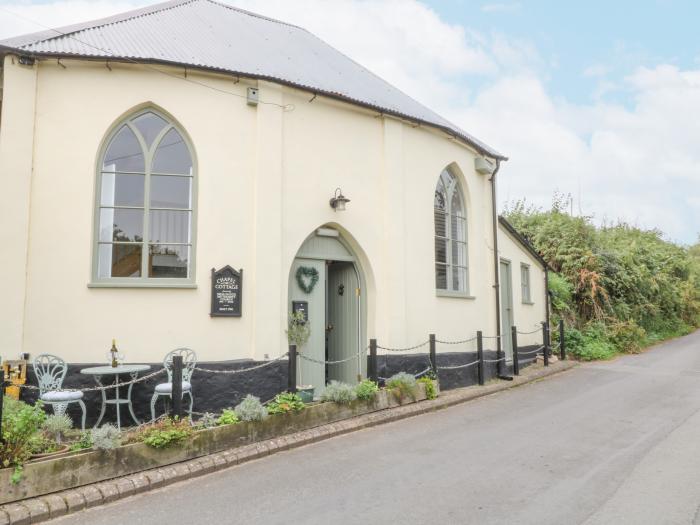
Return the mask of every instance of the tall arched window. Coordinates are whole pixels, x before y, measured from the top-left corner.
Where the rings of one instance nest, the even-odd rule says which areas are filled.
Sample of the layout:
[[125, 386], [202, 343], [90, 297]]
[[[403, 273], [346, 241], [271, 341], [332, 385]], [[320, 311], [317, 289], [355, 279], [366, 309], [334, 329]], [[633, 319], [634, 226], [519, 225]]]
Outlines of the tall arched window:
[[453, 292], [464, 295], [468, 294], [468, 276], [466, 211], [458, 179], [446, 168], [440, 175], [435, 192], [434, 209], [435, 231], [435, 258], [436, 288], [440, 291]]
[[97, 283], [163, 285], [182, 284], [192, 280], [193, 266], [193, 157], [190, 147], [174, 123], [165, 116], [150, 108], [133, 114], [109, 136], [100, 164], [96, 209], [96, 244], [93, 280]]

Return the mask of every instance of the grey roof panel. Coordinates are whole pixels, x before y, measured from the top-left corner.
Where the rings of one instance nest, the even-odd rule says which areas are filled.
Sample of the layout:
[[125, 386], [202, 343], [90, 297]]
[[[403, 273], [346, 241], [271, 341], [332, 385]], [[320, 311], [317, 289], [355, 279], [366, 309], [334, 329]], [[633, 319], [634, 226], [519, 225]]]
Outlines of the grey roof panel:
[[98, 20], [0, 41], [0, 47], [30, 54], [120, 59], [177, 64], [278, 81], [435, 126], [455, 134], [483, 153], [493, 157], [504, 158], [501, 154], [413, 99], [304, 29], [210, 0], [175, 0]]

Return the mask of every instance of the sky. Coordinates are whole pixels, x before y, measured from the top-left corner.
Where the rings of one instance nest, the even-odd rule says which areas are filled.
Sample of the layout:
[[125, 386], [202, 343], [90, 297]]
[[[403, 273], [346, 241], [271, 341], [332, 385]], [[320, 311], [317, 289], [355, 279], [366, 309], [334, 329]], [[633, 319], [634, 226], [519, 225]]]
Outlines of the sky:
[[[533, 205], [549, 208], [555, 193], [570, 198], [570, 210], [608, 224], [621, 220], [638, 227], [660, 229], [668, 240], [686, 244], [697, 242], [700, 231], [700, 41], [697, 37], [700, 1], [662, 0], [564, 2], [551, 0], [490, 1], [468, 0], [224, 0], [233, 5], [302, 26], [510, 158], [499, 174], [499, 201], [501, 208], [522, 199]], [[41, 25], [55, 27], [117, 13], [154, 2], [135, 0], [0, 0], [0, 38], [41, 30]]]

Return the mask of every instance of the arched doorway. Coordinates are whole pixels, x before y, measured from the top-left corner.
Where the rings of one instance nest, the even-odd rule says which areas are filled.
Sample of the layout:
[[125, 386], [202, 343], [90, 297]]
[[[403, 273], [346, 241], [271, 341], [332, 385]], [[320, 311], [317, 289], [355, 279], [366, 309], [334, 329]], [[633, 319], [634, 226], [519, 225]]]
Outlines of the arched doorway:
[[[365, 279], [357, 257], [337, 229], [323, 226], [306, 239], [297, 253], [291, 268], [289, 280], [289, 311], [296, 309], [305, 309], [311, 330], [309, 341], [298, 352], [309, 359], [299, 358], [297, 384], [312, 385], [315, 389], [315, 396], [319, 396], [329, 381], [335, 380], [353, 384], [366, 377], [367, 358], [364, 351], [366, 335], [366, 304], [363, 293]], [[322, 364], [326, 361], [344, 361], [340, 363]]]

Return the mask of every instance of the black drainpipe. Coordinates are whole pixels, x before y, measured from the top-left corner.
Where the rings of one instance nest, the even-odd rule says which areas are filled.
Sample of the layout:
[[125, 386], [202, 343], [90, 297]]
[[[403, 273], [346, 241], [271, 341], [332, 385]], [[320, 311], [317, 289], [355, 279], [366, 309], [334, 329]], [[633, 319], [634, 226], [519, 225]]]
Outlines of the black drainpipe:
[[[502, 344], [501, 343], [501, 323], [500, 300], [500, 289], [499, 274], [500, 264], [498, 248], [498, 216], [496, 204], [496, 176], [500, 168], [500, 159], [496, 159], [496, 167], [490, 179], [492, 192], [492, 211], [493, 233], [494, 269], [494, 286], [496, 303], [496, 339], [497, 359], [501, 357]], [[513, 377], [505, 376], [504, 372], [503, 361], [498, 361], [497, 366], [497, 374], [500, 379], [512, 380]]]

